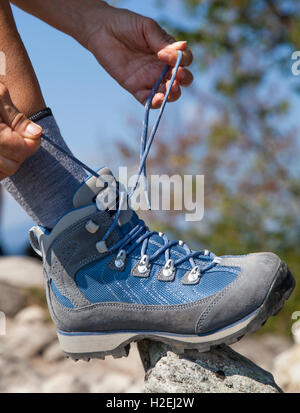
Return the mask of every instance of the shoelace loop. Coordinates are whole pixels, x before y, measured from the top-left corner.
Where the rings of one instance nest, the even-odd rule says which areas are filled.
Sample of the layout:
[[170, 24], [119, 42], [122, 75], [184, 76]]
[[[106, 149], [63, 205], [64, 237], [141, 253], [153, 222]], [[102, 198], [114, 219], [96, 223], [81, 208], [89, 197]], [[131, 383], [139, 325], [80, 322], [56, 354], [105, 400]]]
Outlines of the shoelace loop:
[[[169, 65], [165, 66], [159, 78], [153, 88], [149, 96], [145, 105], [145, 111], [141, 138], [140, 159], [140, 163], [135, 182], [129, 193], [121, 192], [114, 185], [113, 188], [119, 194], [118, 207], [111, 225], [97, 245], [98, 251], [111, 253], [118, 251], [115, 261], [116, 268], [122, 268], [125, 264], [126, 258], [137, 246], [141, 244], [141, 259], [138, 265], [138, 269], [141, 274], [145, 273], [150, 270], [150, 264], [164, 252], [166, 264], [163, 268], [163, 275], [168, 278], [174, 273], [177, 266], [186, 261], [190, 261], [191, 269], [188, 279], [192, 282], [196, 281], [204, 272], [212, 268], [220, 262], [218, 257], [211, 252], [206, 250], [198, 251], [193, 251], [182, 241], [170, 241], [165, 234], [158, 233], [150, 230], [142, 220], [139, 220], [136, 226], [130, 230], [127, 234], [111, 247], [107, 248], [106, 241], [116, 228], [125, 202], [128, 203], [136, 189], [140, 180], [146, 199], [148, 208], [151, 209], [147, 187], [146, 161], [159, 126], [164, 111], [182, 59], [182, 52], [178, 50], [178, 58], [168, 87], [157, 118], [148, 139], [149, 117], [152, 100], [160, 85], [170, 69]], [[42, 138], [70, 159], [82, 167], [92, 175], [98, 178], [108, 186], [112, 186], [112, 184], [104, 180], [101, 176], [59, 145], [54, 142], [43, 133]], [[148, 244], [153, 234], [159, 235], [162, 238], [164, 243], [151, 255], [147, 254]], [[172, 247], [178, 245], [184, 249], [186, 254], [176, 260], [170, 258]], [[202, 270], [194, 261], [195, 258], [199, 258], [203, 261], [209, 262]], [[93, 231], [91, 224], [88, 230]]]

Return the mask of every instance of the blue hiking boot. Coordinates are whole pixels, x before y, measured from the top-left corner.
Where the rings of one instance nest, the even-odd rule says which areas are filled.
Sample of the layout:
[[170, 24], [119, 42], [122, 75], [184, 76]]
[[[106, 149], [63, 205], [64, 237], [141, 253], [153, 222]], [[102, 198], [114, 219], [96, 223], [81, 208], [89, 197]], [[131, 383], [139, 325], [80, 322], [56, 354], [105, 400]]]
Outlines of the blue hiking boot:
[[51, 315], [57, 327], [58, 337], [63, 351], [74, 359], [104, 358], [107, 354], [119, 357], [128, 354], [130, 342], [148, 338], [166, 343], [175, 351], [182, 354], [187, 349], [209, 350], [211, 346], [234, 343], [246, 333], [255, 331], [272, 315], [277, 313], [293, 291], [295, 281], [285, 264], [273, 253], [261, 253], [238, 256], [217, 257], [207, 250], [193, 252], [183, 241], [170, 241], [165, 235], [150, 230], [128, 206], [128, 199], [135, 189], [140, 178], [146, 194], [146, 160], [180, 63], [181, 52], [157, 120], [147, 141], [149, 113], [152, 97], [169, 69], [165, 68], [147, 101], [141, 144], [140, 166], [135, 184], [129, 196], [124, 191], [116, 190], [117, 184], [109, 169], [103, 168], [97, 173], [43, 135], [52, 145], [90, 172], [92, 176], [75, 193], [73, 201], [74, 209], [64, 216], [50, 232], [40, 227], [34, 227], [30, 232], [30, 239], [33, 247], [43, 258], [47, 298]]
[[[205, 250], [194, 252], [182, 241], [169, 241], [166, 236], [149, 230], [133, 211], [122, 206], [112, 189], [115, 181], [109, 169], [105, 168], [97, 173], [111, 184], [99, 186], [99, 180], [93, 176], [82, 185], [73, 197], [74, 209], [60, 220], [50, 233], [40, 227], [35, 227], [29, 232], [33, 247], [42, 253], [48, 303], [52, 317], [57, 327], [57, 333], [63, 351], [75, 359], [104, 358], [107, 354], [117, 357], [127, 355], [129, 343], [146, 338], [162, 341], [170, 345], [173, 350], [182, 353], [187, 349], [209, 350], [214, 345], [234, 343], [247, 332], [254, 332], [272, 315], [278, 312], [293, 290], [294, 280], [285, 263], [272, 253], [261, 253], [238, 256], [217, 257], [211, 252]], [[120, 205], [117, 211], [108, 211], [115, 204]], [[110, 200], [108, 205], [103, 199]]]

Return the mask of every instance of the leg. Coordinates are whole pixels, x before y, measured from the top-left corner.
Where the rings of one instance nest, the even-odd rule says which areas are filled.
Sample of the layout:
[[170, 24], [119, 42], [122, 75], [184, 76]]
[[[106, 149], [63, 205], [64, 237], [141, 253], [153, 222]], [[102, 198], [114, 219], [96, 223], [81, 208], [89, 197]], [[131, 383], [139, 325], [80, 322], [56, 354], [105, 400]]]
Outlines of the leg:
[[[41, 147], [35, 155], [25, 161], [16, 174], [2, 181], [4, 186], [37, 224], [50, 228], [67, 212], [73, 207], [72, 200], [73, 193], [85, 178], [86, 174], [82, 169], [59, 153], [46, 143], [42, 143]], [[41, 126], [46, 134], [55, 142], [66, 149], [68, 149], [63, 139], [51, 113], [44, 111], [45, 103], [36, 77], [30, 61], [15, 24], [9, 3], [5, 0], [0, 2], [0, 45], [6, 56], [6, 74], [0, 77], [0, 81], [6, 85], [16, 107], [27, 116], [34, 115], [33, 120]]]

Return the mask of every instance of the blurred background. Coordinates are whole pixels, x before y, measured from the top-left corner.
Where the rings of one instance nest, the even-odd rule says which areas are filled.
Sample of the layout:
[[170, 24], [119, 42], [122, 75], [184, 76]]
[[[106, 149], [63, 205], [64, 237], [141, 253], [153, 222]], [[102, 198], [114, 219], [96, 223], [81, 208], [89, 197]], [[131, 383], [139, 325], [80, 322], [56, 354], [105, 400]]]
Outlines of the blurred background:
[[[159, 1], [119, 0], [111, 3], [154, 18], [178, 39], [188, 40], [195, 56], [192, 68], [195, 78], [193, 86], [185, 90], [179, 102], [168, 106], [149, 160], [149, 173], [166, 174], [205, 174], [205, 217], [200, 223], [184, 222], [184, 213], [176, 211], [146, 214], [152, 226], [174, 237], [186, 240], [194, 249], [207, 248], [220, 255], [260, 251], [273, 251], [286, 261], [295, 277], [300, 281], [300, 115], [300, 77], [292, 74], [292, 53], [300, 49], [300, 4], [295, 0], [278, 1], [274, 0], [179, 0]], [[13, 10], [19, 31], [31, 58], [47, 103], [53, 110], [63, 135], [76, 156], [94, 168], [108, 165], [116, 173], [118, 165], [137, 166], [139, 150], [139, 136], [144, 109], [99, 66], [93, 56], [70, 38], [14, 7]], [[300, 367], [300, 349], [292, 341], [292, 314], [300, 309], [300, 284], [280, 314], [268, 321], [262, 330], [241, 344], [238, 350], [273, 372], [288, 364], [287, 357], [282, 363], [279, 353], [297, 359]], [[22, 255], [27, 247], [27, 232], [32, 224], [21, 208], [4, 192], [1, 220], [1, 246], [5, 255]], [[276, 372], [275, 377], [287, 391], [300, 391], [300, 376], [291, 378], [291, 372]], [[27, 304], [43, 307], [43, 295], [31, 286], [25, 295]], [[132, 373], [131, 387], [140, 388], [142, 377], [141, 373]], [[128, 363], [124, 368], [130, 376], [132, 367]], [[130, 386], [117, 390], [112, 387], [111, 391], [127, 391]], [[44, 350], [38, 350], [41, 358]], [[276, 356], [280, 360], [274, 364]]]

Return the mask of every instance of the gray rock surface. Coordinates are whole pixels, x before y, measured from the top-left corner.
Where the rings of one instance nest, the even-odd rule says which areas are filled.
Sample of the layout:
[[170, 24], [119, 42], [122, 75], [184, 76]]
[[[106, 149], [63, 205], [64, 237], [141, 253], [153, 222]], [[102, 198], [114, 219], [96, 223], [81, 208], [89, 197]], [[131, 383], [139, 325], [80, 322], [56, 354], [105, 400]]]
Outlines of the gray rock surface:
[[278, 382], [283, 389], [288, 392], [293, 392], [300, 393], [300, 343], [295, 343], [295, 345], [281, 354], [276, 357], [274, 361], [274, 375], [276, 375]]
[[262, 335], [249, 335], [244, 338], [238, 342], [232, 345], [231, 348], [245, 357], [249, 359], [262, 368], [268, 371], [271, 371], [274, 375], [275, 381], [277, 381], [276, 376], [273, 371], [274, 365], [274, 359], [280, 354], [286, 351], [292, 347], [293, 343], [292, 338], [274, 334], [267, 333]]
[[28, 297], [29, 290], [34, 289], [43, 290], [43, 277], [41, 264], [37, 259], [26, 257], [0, 257], [0, 311], [4, 312], [7, 317], [12, 317], [26, 306]]
[[55, 362], [63, 360], [65, 358], [65, 354], [62, 350], [57, 339], [54, 342], [47, 347], [43, 353], [43, 358], [48, 362]]
[[13, 353], [12, 353], [10, 349], [6, 347], [0, 342], [0, 393], [13, 392], [23, 393], [32, 392], [37, 393], [41, 391], [41, 386], [40, 375], [36, 371], [32, 370], [26, 360]]
[[44, 383], [42, 391], [45, 393], [85, 393], [89, 392], [89, 388], [85, 381], [78, 377], [73, 377], [65, 373], [61, 373], [54, 376]]
[[32, 358], [40, 353], [57, 338], [55, 328], [53, 324], [46, 323], [46, 311], [37, 306], [31, 306], [18, 313], [14, 320], [7, 328], [6, 336], [2, 339], [7, 348], [9, 348], [17, 353], [17, 355], [23, 358]]
[[221, 346], [209, 352], [201, 353], [194, 351], [190, 351], [184, 358], [175, 354], [165, 345], [154, 341], [144, 340], [139, 345], [139, 350], [146, 373], [145, 378], [145, 392], [150, 393], [261, 393], [280, 393], [281, 389], [275, 383], [272, 375], [259, 367], [227, 346]]
[[37, 259], [29, 257], [15, 256], [9, 256], [5, 257], [0, 257], [0, 284], [3, 283], [7, 284], [13, 287], [22, 288], [43, 288], [43, 278], [42, 265]]
[[10, 285], [0, 281], [0, 311], [4, 313], [8, 317], [12, 317], [20, 311], [26, 304], [26, 295], [22, 289], [14, 287]]
[[[92, 360], [88, 363], [83, 361], [75, 362], [65, 358], [65, 354], [60, 349], [56, 334], [54, 325], [41, 299], [44, 295], [43, 277], [41, 263], [35, 259], [20, 257], [0, 257], [0, 310], [4, 311], [6, 316], [6, 335], [0, 335], [0, 393], [7, 392], [25, 393], [30, 392], [60, 392], [64, 393], [85, 392], [97, 393], [108, 392], [143, 392], [143, 368], [136, 345], [133, 344], [128, 358], [116, 359], [109, 357], [104, 360]], [[39, 303], [34, 306], [29, 303]], [[35, 294], [39, 293], [38, 300]]]

